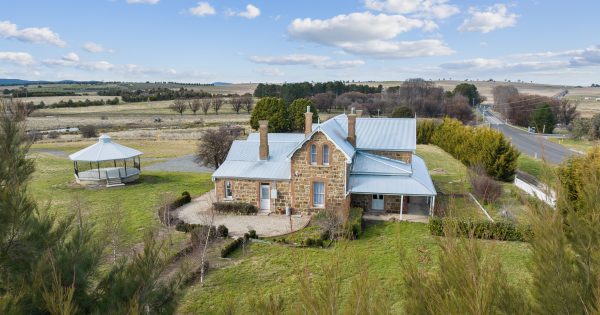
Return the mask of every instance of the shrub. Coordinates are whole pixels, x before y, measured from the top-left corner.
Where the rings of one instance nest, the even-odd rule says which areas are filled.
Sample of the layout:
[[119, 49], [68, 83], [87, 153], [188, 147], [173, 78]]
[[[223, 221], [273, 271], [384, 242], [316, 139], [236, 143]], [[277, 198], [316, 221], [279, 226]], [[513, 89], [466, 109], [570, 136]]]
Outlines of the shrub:
[[345, 226], [345, 234], [347, 238], [352, 239], [357, 239], [362, 233], [362, 220], [363, 210], [362, 208], [354, 207], [355, 208], [350, 208], [349, 215], [348, 219]]
[[477, 221], [453, 218], [436, 218], [430, 218], [429, 224], [429, 228], [432, 235], [440, 236], [444, 236], [448, 230], [458, 236], [466, 237], [471, 236], [475, 238], [505, 241], [519, 241], [524, 242], [531, 238], [532, 233], [529, 226], [518, 226], [510, 222], [501, 221], [497, 222], [483, 221]]
[[431, 139], [436, 130], [440, 124], [436, 120], [430, 119], [426, 119], [424, 120], [420, 119], [417, 123], [417, 144], [427, 144], [431, 143]]
[[306, 238], [303, 243], [304, 243], [305, 246], [310, 247], [314, 246], [315, 245], [315, 241], [311, 238]]
[[255, 214], [259, 211], [256, 206], [248, 203], [238, 202], [217, 202], [213, 204], [214, 210], [220, 213], [236, 214], [241, 215], [248, 215]]
[[176, 230], [182, 232], [188, 233], [192, 231], [195, 228], [201, 226], [200, 224], [192, 224], [186, 223], [182, 221], [179, 221], [176, 225]]
[[244, 238], [240, 237], [234, 240], [233, 240], [225, 245], [221, 250], [221, 257], [224, 258], [226, 257], [239, 248], [244, 242]]
[[55, 131], [52, 131], [48, 133], [47, 137], [50, 139], [58, 139], [60, 137], [60, 133], [59, 133]]
[[258, 239], [258, 238], [257, 234], [255, 230], [249, 230], [248, 234], [249, 238], [254, 239]]
[[87, 126], [82, 126], [80, 129], [81, 136], [84, 138], [91, 138], [98, 137], [98, 132], [96, 127], [92, 125], [85, 125]]
[[227, 237], [228, 235], [228, 228], [224, 225], [219, 225], [217, 229], [217, 236], [220, 237]]
[[208, 232], [208, 237], [209, 241], [214, 240], [217, 236], [217, 231], [215, 227], [214, 226], [200, 225], [191, 230], [191, 241], [194, 246], [199, 245], [204, 243], [206, 239]]
[[173, 202], [172, 207], [172, 209], [175, 209], [180, 207], [191, 202], [191, 197], [189, 193], [190, 192], [185, 191]]
[[473, 192], [478, 199], [483, 200], [484, 203], [492, 203], [496, 201], [502, 194], [503, 190], [502, 184], [496, 181], [485, 174], [485, 170], [481, 166], [477, 165], [469, 168], [468, 177], [473, 189]]
[[414, 118], [415, 116], [414, 112], [408, 107], [406, 106], [399, 106], [394, 109], [391, 115], [392, 118]]

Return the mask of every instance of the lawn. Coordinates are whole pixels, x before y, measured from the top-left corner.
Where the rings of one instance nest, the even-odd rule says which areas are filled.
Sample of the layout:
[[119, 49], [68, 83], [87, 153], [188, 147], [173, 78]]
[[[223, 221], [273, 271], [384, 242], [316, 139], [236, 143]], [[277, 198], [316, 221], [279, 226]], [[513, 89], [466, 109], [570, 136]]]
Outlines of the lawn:
[[[249, 306], [249, 299], [255, 296], [277, 295], [283, 297], [286, 310], [292, 310], [298, 302], [298, 278], [302, 269], [307, 268], [312, 275], [318, 276], [322, 275], [322, 266], [336, 260], [340, 262], [340, 273], [343, 280], [342, 295], [346, 295], [351, 281], [360, 265], [364, 263], [372, 276], [392, 295], [394, 313], [402, 313], [402, 277], [403, 263], [417, 263], [420, 253], [427, 252], [435, 259], [439, 250], [436, 244], [436, 238], [430, 235], [426, 224], [404, 222], [400, 223], [387, 222], [368, 225], [361, 239], [353, 241], [343, 241], [329, 249], [305, 248], [297, 248], [276, 244], [253, 243], [245, 255], [238, 255], [229, 266], [213, 270], [208, 275], [203, 286], [196, 284], [187, 290], [181, 300], [178, 312], [185, 314], [210, 314], [219, 313], [222, 309], [232, 306], [238, 314], [253, 313]], [[508, 281], [521, 287], [528, 285], [530, 278], [527, 268], [530, 252], [527, 243], [508, 242], [480, 241], [486, 250], [492, 251], [497, 254], [503, 263], [508, 274]]]
[[[32, 193], [40, 205], [50, 204], [49, 211], [56, 213], [60, 216], [64, 216], [74, 212], [71, 206], [76, 197], [80, 198], [85, 204], [84, 213], [88, 220], [96, 225], [97, 231], [101, 231], [109, 217], [113, 216], [115, 209], [120, 209], [122, 216], [122, 238], [125, 245], [132, 245], [142, 241], [145, 233], [159, 227], [160, 223], [157, 216], [156, 207], [159, 197], [163, 193], [170, 193], [178, 195], [187, 190], [194, 197], [200, 195], [214, 187], [209, 174], [165, 172], [147, 172], [143, 171], [144, 159], [142, 157], [142, 173], [137, 183], [115, 188], [84, 188], [74, 183], [72, 164], [66, 157], [60, 157], [41, 151], [33, 154], [36, 159], [36, 169], [30, 187]], [[178, 144], [170, 144], [138, 141], [134, 146], [145, 152], [151, 158], [179, 156], [185, 150], [176, 148]], [[33, 146], [32, 150], [63, 150], [68, 153], [84, 147], [87, 143], [69, 143], [65, 144], [37, 144]]]
[[581, 139], [573, 139], [565, 138], [567, 139], [557, 138], [549, 138], [548, 140], [562, 145], [570, 149], [571, 149], [585, 153], [592, 149], [594, 147], [598, 145], [598, 141], [592, 141]]
[[521, 154], [517, 161], [517, 169], [524, 172], [534, 176], [541, 181], [548, 182], [552, 181], [556, 179], [556, 166], [551, 165], [543, 162], [542, 160], [534, 158], [524, 154]]

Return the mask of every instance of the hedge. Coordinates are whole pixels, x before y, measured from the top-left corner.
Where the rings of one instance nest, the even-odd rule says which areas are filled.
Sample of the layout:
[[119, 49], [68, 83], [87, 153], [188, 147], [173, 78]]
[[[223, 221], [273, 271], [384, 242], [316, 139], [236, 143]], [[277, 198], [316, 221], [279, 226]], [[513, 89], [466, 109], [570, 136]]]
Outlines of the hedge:
[[517, 241], [526, 242], [531, 238], [532, 232], [530, 226], [519, 226], [509, 222], [501, 221], [497, 222], [468, 220], [455, 218], [441, 218], [437, 217], [429, 219], [429, 228], [432, 235], [439, 236], [444, 236], [446, 228], [454, 228], [458, 236], [466, 237], [471, 235], [475, 238], [484, 239], [504, 241]]
[[185, 191], [172, 203], [172, 207], [173, 209], [178, 208], [182, 206], [191, 202], [191, 197], [189, 193], [190, 192]]
[[241, 246], [244, 242], [244, 238], [240, 237], [234, 240], [233, 240], [222, 247], [220, 257], [225, 258]]
[[220, 213], [236, 214], [241, 215], [249, 215], [258, 213], [258, 208], [254, 205], [248, 203], [238, 202], [215, 202], [213, 204], [214, 210]]

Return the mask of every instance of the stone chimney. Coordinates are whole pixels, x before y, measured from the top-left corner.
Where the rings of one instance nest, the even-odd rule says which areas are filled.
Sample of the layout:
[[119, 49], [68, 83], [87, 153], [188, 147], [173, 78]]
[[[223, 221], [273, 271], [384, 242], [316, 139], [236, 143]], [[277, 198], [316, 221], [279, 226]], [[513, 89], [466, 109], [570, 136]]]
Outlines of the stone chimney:
[[305, 137], [307, 137], [312, 131], [312, 127], [313, 115], [311, 111], [310, 110], [310, 106], [307, 106], [307, 110], [305, 114], [305, 128], [304, 126], [305, 132]]
[[348, 131], [347, 140], [354, 146], [356, 146], [356, 131], [355, 133], [356, 125], [356, 117], [355, 110], [356, 109], [352, 108], [351, 113], [347, 115], [348, 117]]
[[268, 120], [260, 120], [259, 123], [259, 133], [260, 137], [259, 150], [259, 156], [260, 160], [267, 160], [269, 155], [268, 136]]

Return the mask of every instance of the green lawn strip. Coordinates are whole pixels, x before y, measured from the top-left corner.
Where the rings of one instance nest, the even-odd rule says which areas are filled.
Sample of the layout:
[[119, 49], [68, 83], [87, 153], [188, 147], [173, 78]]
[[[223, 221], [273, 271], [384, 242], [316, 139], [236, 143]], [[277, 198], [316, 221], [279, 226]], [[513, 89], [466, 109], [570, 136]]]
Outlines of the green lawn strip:
[[[144, 164], [144, 158], [174, 158], [193, 153], [197, 150], [196, 141], [186, 140], [139, 140], [117, 139], [113, 141], [126, 146], [128, 146], [143, 152], [142, 159], [142, 168]], [[47, 142], [35, 143], [32, 147], [33, 153], [36, 154], [35, 150], [54, 150], [63, 151], [69, 154], [71, 154], [88, 146], [97, 142], [97, 139], [91, 139], [75, 142]]]
[[533, 158], [525, 154], [521, 154], [517, 161], [517, 169], [534, 176], [540, 181], [545, 182], [552, 182], [556, 180], [556, 166], [549, 164], [545, 164], [542, 160]]
[[[403, 299], [401, 294], [402, 282], [403, 262], [416, 263], [423, 253], [430, 254], [434, 260], [439, 252], [434, 237], [430, 235], [427, 225], [407, 222], [397, 223], [386, 222], [374, 224], [369, 224], [361, 238], [354, 241], [343, 241], [328, 249], [300, 248], [287, 246], [253, 243], [247, 251], [246, 255], [239, 255], [230, 266], [214, 270], [209, 273], [204, 286], [193, 285], [182, 298], [178, 312], [185, 314], [208, 313], [216, 313], [232, 302], [238, 313], [249, 313], [248, 299], [254, 296], [264, 296], [270, 294], [282, 296], [287, 310], [293, 309], [298, 300], [298, 278], [302, 269], [307, 268], [311, 274], [320, 275], [325, 264], [330, 264], [337, 259], [340, 263], [341, 275], [343, 279], [342, 293], [345, 297], [349, 290], [349, 284], [360, 265], [364, 263], [375, 279], [390, 292], [399, 292], [392, 296], [395, 314], [400, 312]], [[526, 267], [530, 256], [527, 243], [509, 242], [480, 241], [488, 249], [498, 254], [508, 273], [508, 281], [521, 286], [526, 285], [530, 279]]]
[[42, 205], [46, 202], [51, 202], [50, 210], [61, 216], [66, 215], [72, 210], [70, 204], [77, 194], [86, 204], [88, 209], [86, 215], [100, 229], [107, 220], [112, 208], [119, 205], [123, 215], [123, 239], [126, 244], [131, 245], [142, 241], [145, 233], [154, 229], [160, 225], [155, 208], [160, 194], [167, 191], [177, 196], [186, 190], [193, 196], [198, 196], [214, 187], [208, 174], [164, 172], [142, 172], [139, 182], [121, 187], [109, 188], [84, 188], [74, 183], [73, 171], [71, 162], [63, 158], [40, 154], [36, 160], [36, 170], [30, 188], [37, 201]]
[[559, 138], [549, 138], [547, 139], [551, 141], [562, 145], [570, 149], [572, 149], [583, 152], [586, 152], [592, 149], [593, 147], [598, 145], [598, 141], [592, 141], [581, 139]]

